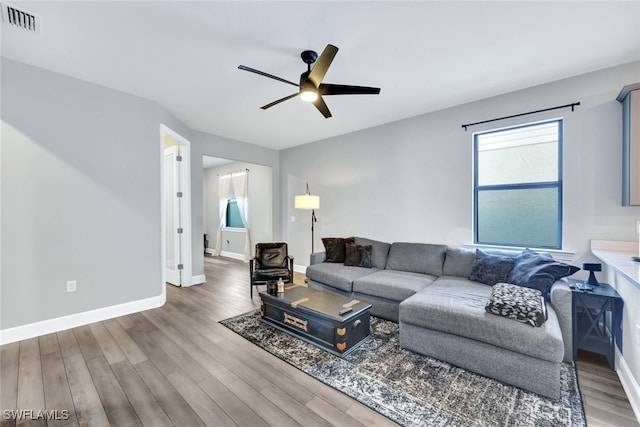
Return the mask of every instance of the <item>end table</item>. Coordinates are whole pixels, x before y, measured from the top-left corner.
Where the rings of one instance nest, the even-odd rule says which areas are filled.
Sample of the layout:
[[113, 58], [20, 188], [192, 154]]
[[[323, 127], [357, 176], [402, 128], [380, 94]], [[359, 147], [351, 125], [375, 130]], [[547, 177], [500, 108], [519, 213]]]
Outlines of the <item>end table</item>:
[[573, 346], [573, 361], [577, 359], [578, 348], [604, 355], [608, 362], [611, 369], [615, 371], [615, 345], [622, 353], [622, 339], [621, 326], [623, 301], [619, 294], [608, 284], [602, 283], [598, 286], [593, 286], [589, 289], [579, 289], [577, 285], [583, 283], [576, 280], [568, 280], [572, 291]]

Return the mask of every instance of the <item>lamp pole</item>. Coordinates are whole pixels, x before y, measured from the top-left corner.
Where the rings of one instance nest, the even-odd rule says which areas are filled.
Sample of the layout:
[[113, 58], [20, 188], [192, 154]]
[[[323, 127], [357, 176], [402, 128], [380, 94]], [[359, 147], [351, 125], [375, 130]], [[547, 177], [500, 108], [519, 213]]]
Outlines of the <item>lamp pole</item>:
[[311, 244], [312, 246], [312, 255], [314, 252], [314, 223], [318, 221], [317, 220], [315, 214], [315, 209], [313, 209], [312, 212], [312, 220], [311, 224], [312, 240]]

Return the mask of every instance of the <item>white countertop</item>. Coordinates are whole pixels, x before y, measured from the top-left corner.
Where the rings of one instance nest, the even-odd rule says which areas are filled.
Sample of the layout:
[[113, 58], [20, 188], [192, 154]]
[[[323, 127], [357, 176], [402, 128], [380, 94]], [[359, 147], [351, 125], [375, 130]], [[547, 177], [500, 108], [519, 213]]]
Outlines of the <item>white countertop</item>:
[[604, 263], [640, 288], [640, 263], [632, 261], [631, 257], [639, 255], [639, 246], [638, 242], [591, 240], [591, 252]]

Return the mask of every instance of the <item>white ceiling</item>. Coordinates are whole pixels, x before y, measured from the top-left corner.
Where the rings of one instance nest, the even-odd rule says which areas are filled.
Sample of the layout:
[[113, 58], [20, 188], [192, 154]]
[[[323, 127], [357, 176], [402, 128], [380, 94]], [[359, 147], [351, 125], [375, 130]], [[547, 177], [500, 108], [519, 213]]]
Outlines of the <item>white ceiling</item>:
[[[160, 1], [134, 2], [12, 2], [8, 2], [42, 17], [42, 34], [31, 35], [2, 24], [2, 56], [157, 101], [192, 129], [277, 149], [281, 149], [572, 76], [640, 59], [640, 1], [498, 2], [470, 1], [356, 2], [182, 2]], [[237, 69], [240, 63], [296, 82], [306, 66], [299, 57], [301, 50], [312, 49], [320, 53], [328, 42], [341, 48], [323, 81], [327, 83], [350, 84], [381, 87], [381, 95], [326, 97], [326, 101], [334, 116], [326, 120], [314, 107], [295, 98], [265, 111], [258, 107], [297, 91], [293, 86]]]
[[233, 160], [226, 159], [220, 158], [204, 155], [203, 158], [203, 168], [205, 169], [213, 167], [219, 166], [230, 163], [233, 163]]

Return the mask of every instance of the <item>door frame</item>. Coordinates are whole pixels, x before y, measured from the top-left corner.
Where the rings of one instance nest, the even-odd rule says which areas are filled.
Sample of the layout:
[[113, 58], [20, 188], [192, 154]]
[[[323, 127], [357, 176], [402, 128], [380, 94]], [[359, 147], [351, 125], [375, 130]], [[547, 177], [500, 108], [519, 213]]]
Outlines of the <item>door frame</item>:
[[164, 212], [165, 203], [164, 186], [164, 178], [166, 172], [164, 168], [164, 144], [165, 138], [171, 139], [179, 145], [182, 158], [182, 163], [180, 169], [180, 179], [182, 186], [182, 211], [183, 247], [182, 256], [183, 272], [181, 279], [181, 287], [193, 286], [192, 247], [191, 186], [191, 158], [190, 141], [180, 135], [162, 123], [160, 126], [160, 157], [161, 173], [160, 177], [161, 191], [161, 201], [160, 205], [161, 217], [161, 262], [163, 285], [164, 287], [166, 283], [166, 268], [165, 257], [166, 245], [165, 226], [166, 220]]

